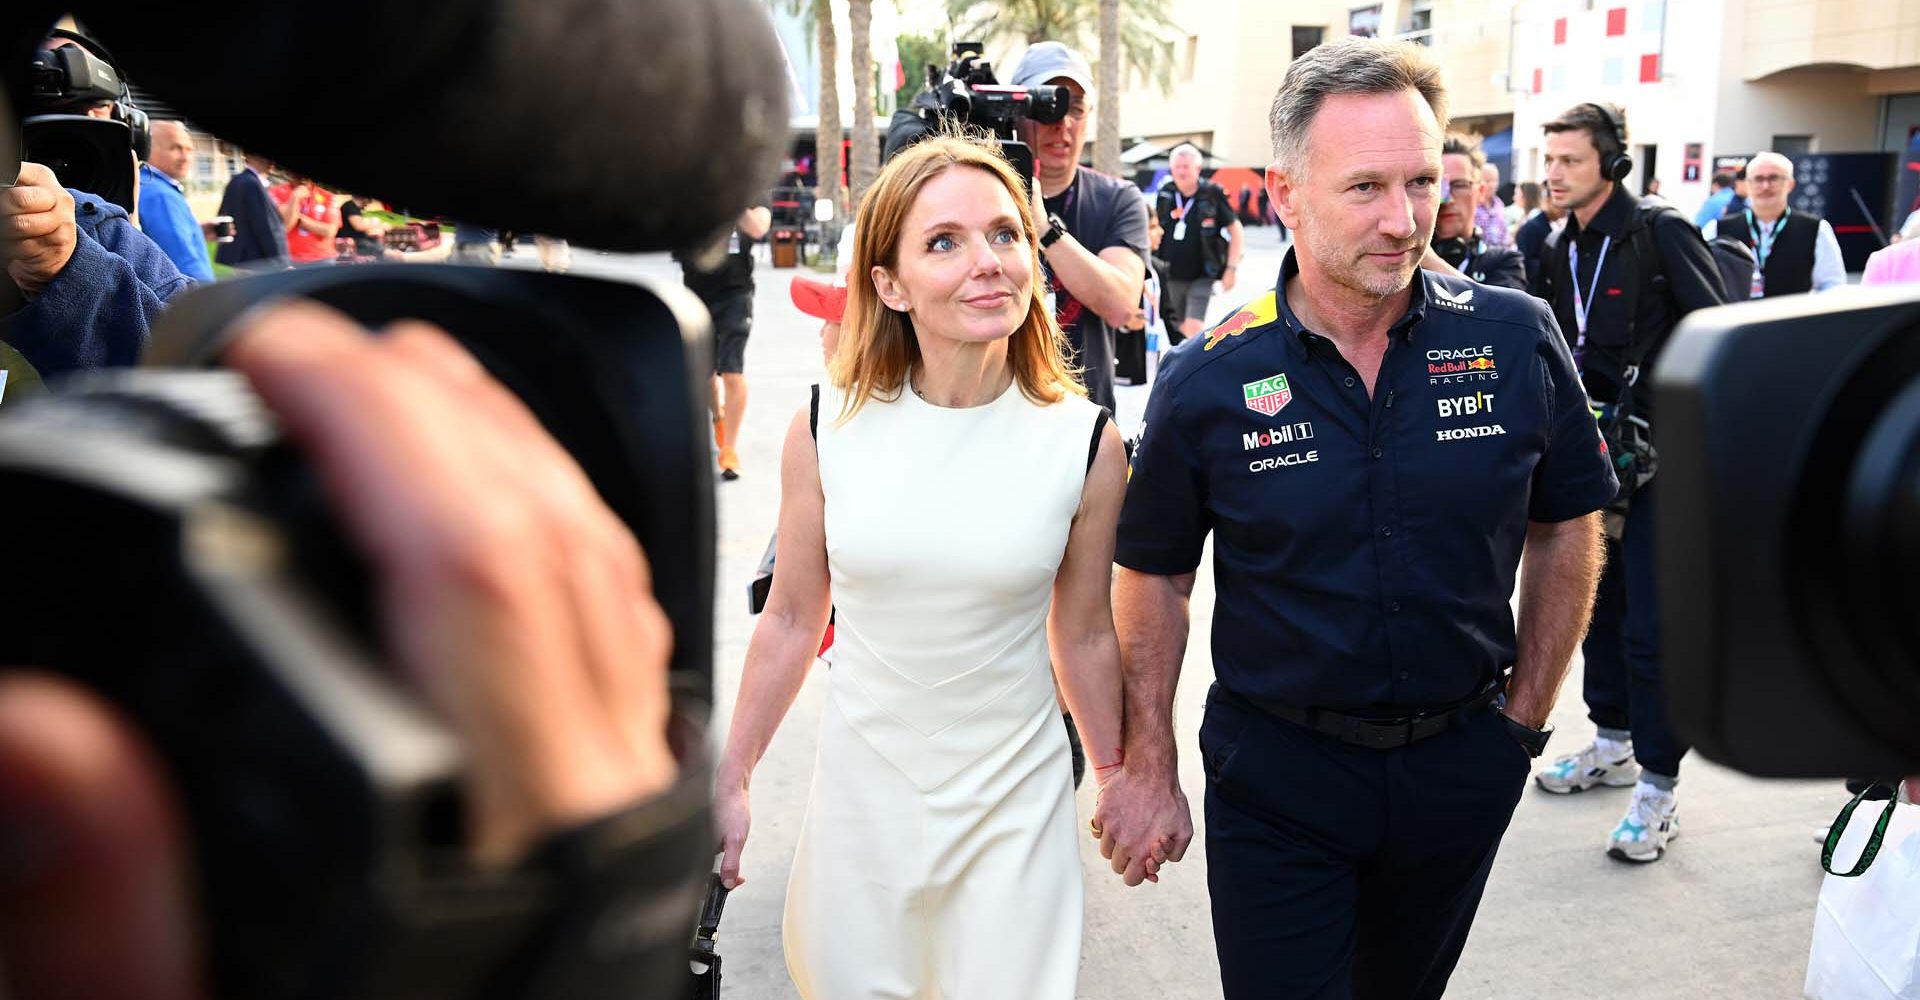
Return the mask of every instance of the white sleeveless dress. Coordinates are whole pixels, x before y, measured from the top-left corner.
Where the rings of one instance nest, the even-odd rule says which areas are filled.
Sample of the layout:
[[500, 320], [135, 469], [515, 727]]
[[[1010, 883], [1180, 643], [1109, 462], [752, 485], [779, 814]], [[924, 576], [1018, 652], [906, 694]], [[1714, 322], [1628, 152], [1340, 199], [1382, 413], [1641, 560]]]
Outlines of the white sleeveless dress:
[[807, 1000], [1070, 1000], [1075, 992], [1083, 924], [1083, 899], [1068, 743], [1054, 694], [1046, 629], [1053, 585], [1082, 494], [1099, 407], [1076, 395], [1044, 408], [1029, 401], [1015, 385], [990, 404], [964, 409], [936, 408], [908, 390], [894, 401], [872, 401], [840, 427], [841, 395], [823, 386], [816, 430], [832, 597], [837, 609], [836, 644], [811, 793], [788, 889], [783, 934], [790, 975]]

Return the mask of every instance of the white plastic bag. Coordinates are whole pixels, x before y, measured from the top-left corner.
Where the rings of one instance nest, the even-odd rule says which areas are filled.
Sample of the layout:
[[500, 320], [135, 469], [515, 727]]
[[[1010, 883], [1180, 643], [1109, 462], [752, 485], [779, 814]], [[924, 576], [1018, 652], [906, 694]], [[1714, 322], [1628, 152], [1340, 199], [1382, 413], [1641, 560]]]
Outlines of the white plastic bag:
[[[1826, 876], [1818, 899], [1805, 990], [1808, 1000], [1920, 1000], [1920, 805], [1898, 804], [1876, 859], [1860, 877]], [[1860, 855], [1883, 807], [1882, 803], [1862, 803], [1842, 837], [1832, 865], [1837, 870], [1848, 870]]]

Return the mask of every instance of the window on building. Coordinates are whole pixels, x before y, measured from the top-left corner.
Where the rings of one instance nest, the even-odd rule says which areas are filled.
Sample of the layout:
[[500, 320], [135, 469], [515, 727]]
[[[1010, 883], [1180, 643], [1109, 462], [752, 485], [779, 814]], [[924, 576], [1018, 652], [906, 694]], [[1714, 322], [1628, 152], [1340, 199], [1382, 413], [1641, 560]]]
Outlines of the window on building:
[[1378, 36], [1381, 22], [1382, 5], [1377, 4], [1350, 9], [1348, 33], [1356, 37], [1372, 38]]
[[1790, 158], [1812, 152], [1813, 136], [1809, 135], [1773, 135], [1770, 149]]
[[1293, 58], [1298, 58], [1317, 46], [1322, 44], [1326, 30], [1324, 26], [1293, 26], [1292, 31], [1292, 52]]
[[1413, 0], [1405, 9], [1401, 28], [1400, 37], [1424, 45], [1430, 45], [1432, 38], [1432, 0]]
[[195, 156], [194, 176], [201, 180], [211, 180], [214, 175], [214, 156], [210, 153], [202, 153]]

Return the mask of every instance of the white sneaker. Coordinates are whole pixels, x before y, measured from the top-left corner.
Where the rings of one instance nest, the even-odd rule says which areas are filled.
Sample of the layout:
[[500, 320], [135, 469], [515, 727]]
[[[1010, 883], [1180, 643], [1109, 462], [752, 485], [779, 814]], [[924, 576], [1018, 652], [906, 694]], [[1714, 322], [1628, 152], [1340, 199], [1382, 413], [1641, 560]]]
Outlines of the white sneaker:
[[1611, 834], [1608, 855], [1618, 860], [1640, 863], [1655, 862], [1662, 857], [1669, 841], [1679, 836], [1676, 797], [1672, 791], [1664, 791], [1645, 784], [1637, 784], [1628, 810]]
[[1536, 773], [1536, 783], [1545, 791], [1556, 794], [1569, 794], [1583, 791], [1596, 785], [1611, 787], [1632, 786], [1639, 778], [1640, 768], [1634, 757], [1631, 743], [1613, 744], [1619, 751], [1605, 750], [1596, 741], [1574, 753], [1560, 757]]

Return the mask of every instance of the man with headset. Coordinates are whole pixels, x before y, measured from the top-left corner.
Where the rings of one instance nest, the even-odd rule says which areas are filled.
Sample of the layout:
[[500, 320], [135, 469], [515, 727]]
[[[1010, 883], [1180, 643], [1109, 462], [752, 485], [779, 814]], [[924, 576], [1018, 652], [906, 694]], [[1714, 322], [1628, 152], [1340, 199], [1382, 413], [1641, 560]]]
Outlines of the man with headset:
[[1687, 749], [1674, 732], [1663, 700], [1655, 586], [1652, 394], [1645, 378], [1678, 321], [1693, 310], [1724, 303], [1723, 286], [1711, 251], [1689, 219], [1659, 199], [1637, 200], [1622, 183], [1633, 170], [1622, 112], [1610, 106], [1581, 103], [1544, 125], [1547, 189], [1554, 204], [1569, 213], [1565, 229], [1545, 250], [1540, 289], [1568, 340], [1621, 482], [1620, 496], [1610, 511], [1608, 557], [1584, 649], [1584, 696], [1598, 732], [1595, 742], [1536, 773], [1536, 782], [1546, 792], [1562, 794], [1594, 788], [1635, 786], [1629, 806], [1610, 836], [1608, 854], [1634, 863], [1657, 861], [1678, 829], [1674, 793], [1680, 759]]
[[[120, 205], [98, 193], [65, 186], [53, 170], [39, 163], [22, 162], [11, 186], [0, 187], [0, 267], [7, 281], [0, 283], [0, 337], [44, 377], [80, 369], [135, 365], [144, 349], [150, 327], [167, 301], [192, 284], [160, 247], [133, 225], [129, 212], [133, 198]], [[24, 108], [28, 115], [69, 114], [119, 121], [130, 126], [126, 158], [127, 189], [115, 195], [131, 195], [135, 153], [145, 129], [145, 117], [130, 106], [127, 88], [101, 48], [75, 33], [55, 30], [35, 56], [34, 71], [45, 92], [36, 92]]]

